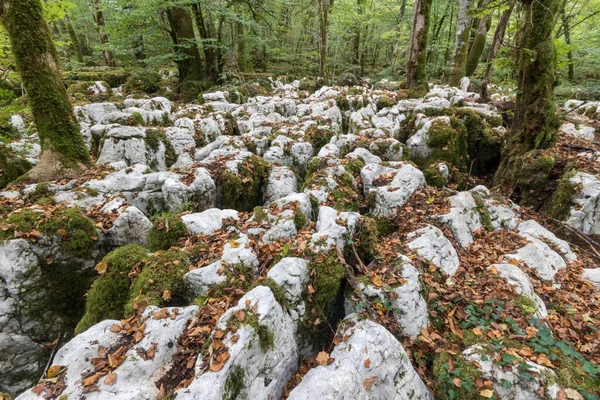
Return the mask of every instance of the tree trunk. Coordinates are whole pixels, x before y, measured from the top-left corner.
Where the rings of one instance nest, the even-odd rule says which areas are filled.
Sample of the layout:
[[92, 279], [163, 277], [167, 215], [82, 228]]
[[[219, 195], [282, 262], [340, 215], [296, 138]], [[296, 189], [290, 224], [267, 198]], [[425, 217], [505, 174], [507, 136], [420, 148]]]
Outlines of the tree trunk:
[[525, 154], [531, 154], [535, 157], [530, 151], [549, 147], [553, 144], [560, 124], [556, 114], [556, 108], [554, 102], [554, 88], [557, 82], [557, 53], [552, 36], [553, 29], [559, 12], [561, 0], [521, 0], [525, 11], [525, 15], [520, 47], [518, 88], [514, 122], [503, 157], [501, 166], [496, 175], [496, 182], [516, 184], [520, 178], [526, 179], [523, 170], [525, 163], [532, 165], [532, 160], [525, 161]]
[[455, 53], [453, 67], [450, 78], [450, 86], [457, 86], [460, 84], [460, 80], [465, 76], [466, 70], [466, 64], [469, 46], [471, 23], [472, 25], [472, 19], [469, 12], [473, 5], [473, 0], [461, 0], [460, 5], [457, 23], [456, 39], [455, 48]]
[[242, 23], [236, 21], [235, 26], [235, 35], [237, 43], [237, 47], [236, 51], [237, 55], [236, 60], [237, 58], [237, 65], [240, 72], [245, 72], [246, 68], [246, 46], [244, 36], [244, 27]]
[[181, 7], [173, 7], [166, 11], [171, 29], [170, 33], [172, 38], [177, 59], [176, 61], [179, 73], [179, 81], [182, 82], [187, 79], [196, 80], [203, 78], [202, 69], [202, 65], [197, 45], [195, 41], [195, 37], [192, 20], [187, 8]]
[[478, 65], [486, 43], [487, 33], [491, 25], [491, 14], [486, 14], [479, 22], [479, 27], [468, 55], [467, 59], [465, 72], [465, 76], [469, 77], [473, 75]]
[[210, 14], [207, 13], [206, 19], [198, 2], [194, 2], [192, 5], [197, 27], [202, 40], [203, 38], [201, 49], [202, 47], [205, 64], [205, 72], [207, 76], [212, 82], [216, 82], [218, 77], [218, 73], [216, 49], [209, 44], [209, 40], [214, 39], [214, 27], [210, 18]]
[[493, 63], [504, 40], [506, 29], [512, 13], [516, 4], [517, 0], [509, 0], [508, 9], [504, 11], [501, 17], [496, 30], [494, 36], [490, 51], [488, 56], [486, 69], [483, 77], [481, 95], [482, 99], [489, 100], [487, 89], [493, 68]]
[[105, 32], [105, 25], [103, 13], [101, 6], [101, 0], [91, 0], [90, 4], [92, 8], [94, 20], [95, 20], [98, 32], [102, 46], [102, 51], [104, 59], [106, 65], [111, 67], [115, 65], [111, 54], [108, 48], [108, 38]]
[[70, 21], [68, 14], [65, 14], [64, 19], [66, 27], [70, 37], [71, 42], [76, 58], [79, 63], [83, 63], [83, 56], [81, 50], [81, 46], [80, 46], [78, 38]]
[[318, 43], [319, 59], [319, 75], [327, 81], [327, 67], [328, 45], [327, 35], [328, 29], [328, 21], [329, 9], [331, 4], [330, 0], [318, 0], [319, 28], [319, 39]]
[[398, 22], [397, 34], [398, 36], [394, 44], [392, 57], [391, 68], [391, 74], [393, 75], [395, 72], [396, 61], [398, 56], [398, 50], [400, 42], [400, 36], [402, 29], [406, 6], [406, 0], [402, 0], [400, 7]]
[[7, 30], [17, 69], [27, 90], [34, 119], [40, 139], [43, 153], [40, 162], [26, 175], [31, 181], [45, 181], [72, 176], [86, 163], [90, 161], [88, 153], [64, 85], [60, 71], [57, 52], [49, 29], [44, 19], [41, 0], [0, 0], [0, 21]]
[[361, 65], [361, 76], [364, 72], [362, 66], [363, 64], [361, 58], [361, 45], [362, 17], [364, 9], [364, 0], [357, 0], [357, 6], [358, 20], [356, 24], [355, 29], [353, 40], [353, 65]]
[[571, 42], [570, 31], [569, 20], [566, 13], [564, 4], [561, 11], [562, 26], [565, 38], [565, 42], [569, 47], [567, 55], [568, 59], [568, 80], [573, 82], [574, 78], [574, 71], [573, 54], [571, 48], [570, 49]]
[[406, 86], [409, 90], [411, 96], [416, 97], [424, 96], [429, 91], [427, 71], [427, 52], [428, 32], [430, 23], [430, 19], [432, 0], [416, 0], [414, 8], [410, 47], [407, 64], [406, 82]]

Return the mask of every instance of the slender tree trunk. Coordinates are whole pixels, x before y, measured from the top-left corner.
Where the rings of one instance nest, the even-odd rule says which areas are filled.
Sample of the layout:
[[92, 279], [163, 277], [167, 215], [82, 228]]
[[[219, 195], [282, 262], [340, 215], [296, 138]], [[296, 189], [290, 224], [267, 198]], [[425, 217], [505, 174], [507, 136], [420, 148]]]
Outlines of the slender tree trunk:
[[85, 145], [62, 79], [57, 53], [52, 36], [43, 15], [43, 8], [40, 0], [0, 0], [0, 22], [7, 30], [15, 60], [17, 70], [27, 91], [35, 123], [39, 134], [43, 152], [40, 162], [26, 176], [33, 181], [45, 181], [73, 175], [85, 163], [90, 162], [88, 150]]
[[353, 39], [353, 65], [361, 65], [361, 76], [364, 72], [362, 67], [361, 52], [361, 45], [362, 17], [364, 9], [364, 0], [357, 0], [357, 6], [358, 20], [355, 27], [355, 31]]
[[195, 41], [195, 37], [192, 20], [187, 8], [181, 7], [173, 7], [166, 11], [171, 29], [171, 34], [177, 56], [176, 62], [179, 70], [179, 81], [182, 82], [187, 79], [194, 80], [203, 79], [202, 65], [197, 45]]
[[453, 69], [450, 78], [450, 86], [458, 86], [461, 79], [465, 76], [466, 68], [466, 64], [469, 46], [470, 30], [472, 23], [472, 19], [469, 12], [473, 5], [473, 0], [461, 0], [460, 5], [457, 23], [455, 50]]
[[68, 14], [65, 14], [64, 19], [65, 24], [71, 41], [72, 46], [78, 62], [83, 64], [83, 56], [81, 51], [81, 47], [77, 36], [73, 27], [70, 21]]
[[214, 32], [214, 28], [210, 19], [210, 15], [208, 12], [205, 20], [200, 3], [196, 2], [192, 4], [197, 27], [202, 40], [203, 38], [201, 49], [202, 47], [205, 64], [205, 71], [207, 76], [211, 81], [216, 82], [218, 77], [218, 73], [216, 50], [213, 46], [209, 44], [209, 40], [214, 39], [213, 32]]
[[398, 54], [398, 50], [400, 42], [400, 36], [402, 31], [403, 21], [405, 13], [406, 5], [406, 0], [402, 0], [400, 7], [398, 22], [397, 33], [397, 38], [394, 44], [392, 57], [391, 68], [391, 74], [393, 75], [395, 72], [395, 68], [397, 60]]
[[432, 0], [416, 0], [414, 8], [413, 21], [411, 36], [410, 48], [408, 57], [406, 79], [406, 85], [410, 92], [410, 96], [420, 97], [426, 94], [429, 89], [427, 71], [427, 55], [428, 33], [430, 23], [430, 19]]
[[111, 54], [108, 48], [108, 37], [105, 31], [105, 23], [101, 3], [102, 0], [91, 0], [90, 5], [92, 8], [93, 15], [102, 46], [102, 51], [104, 59], [106, 65], [111, 67], [115, 65]]
[[331, 4], [330, 0], [318, 0], [319, 28], [319, 39], [318, 43], [319, 59], [319, 75], [327, 81], [327, 72], [328, 42], [327, 38], [328, 34], [328, 21], [329, 9]]
[[504, 11], [498, 23], [487, 60], [487, 64], [482, 83], [481, 97], [487, 101], [489, 97], [487, 90], [493, 67], [493, 63], [503, 42], [510, 17], [518, 0], [509, 0], [508, 9]]
[[[467, 60], [465, 72], [465, 76], [469, 77], [473, 75], [478, 65], [484, 50], [486, 42], [487, 36], [488, 31], [491, 25], [491, 14], [486, 14], [479, 22], [479, 27], [468, 55]], [[490, 3], [486, 2], [486, 6]]]
[[236, 51], [237, 55], [236, 60], [237, 58], [237, 65], [240, 72], [245, 72], [246, 68], [246, 46], [244, 36], [244, 27], [242, 23], [236, 21], [235, 26], [235, 35], [237, 43], [237, 47]]
[[548, 147], [553, 144], [559, 127], [559, 121], [556, 115], [556, 108], [554, 102], [554, 88], [557, 82], [557, 53], [553, 40], [552, 34], [561, 4], [561, 0], [521, 0], [525, 14], [520, 46], [518, 92], [515, 113], [514, 124], [503, 157], [501, 166], [496, 175], [496, 182], [516, 184], [522, 176], [524, 163], [531, 165], [532, 161], [525, 161], [523, 156], [534, 150]]
[[570, 50], [571, 40], [570, 31], [569, 20], [566, 13], [564, 4], [561, 11], [562, 26], [565, 38], [565, 43], [570, 47], [567, 54], [568, 60], [568, 80], [573, 82], [574, 78], [574, 71], [573, 54], [571, 48]]

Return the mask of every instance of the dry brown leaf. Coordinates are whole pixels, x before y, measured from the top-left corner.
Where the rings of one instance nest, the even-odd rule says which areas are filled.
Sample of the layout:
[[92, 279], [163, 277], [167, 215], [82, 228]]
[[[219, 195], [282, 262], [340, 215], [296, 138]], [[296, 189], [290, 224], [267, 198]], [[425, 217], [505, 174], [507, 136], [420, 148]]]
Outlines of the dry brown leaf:
[[115, 383], [117, 376], [117, 374], [113, 372], [111, 372], [105, 377], [104, 382], [106, 385], [111, 386]]
[[481, 391], [480, 390], [480, 395], [483, 397], [487, 398], [491, 398], [494, 394], [493, 390], [485, 389]]
[[102, 261], [95, 266], [95, 270], [97, 271], [99, 275], [104, 275], [107, 273], [108, 265], [106, 262]]
[[460, 378], [455, 377], [453, 380], [453, 383], [455, 386], [460, 388], [462, 384], [462, 382]]
[[371, 363], [370, 359], [366, 359], [365, 358], [364, 363], [365, 368], [370, 368], [370, 363]]
[[365, 390], [370, 390], [370, 389], [377, 380], [378, 379], [376, 376], [372, 376], [367, 378], [363, 381], [363, 386]]
[[172, 298], [171, 293], [170, 291], [165, 289], [164, 291], [163, 289], [162, 296], [163, 300], [168, 301], [170, 301]]
[[66, 370], [66, 367], [64, 366], [58, 365], [54, 365], [48, 369], [47, 376], [48, 379], [51, 379], [57, 377], [58, 375]]
[[316, 358], [317, 363], [322, 366], [324, 366], [328, 365], [329, 358], [329, 354], [323, 351], [319, 352]]

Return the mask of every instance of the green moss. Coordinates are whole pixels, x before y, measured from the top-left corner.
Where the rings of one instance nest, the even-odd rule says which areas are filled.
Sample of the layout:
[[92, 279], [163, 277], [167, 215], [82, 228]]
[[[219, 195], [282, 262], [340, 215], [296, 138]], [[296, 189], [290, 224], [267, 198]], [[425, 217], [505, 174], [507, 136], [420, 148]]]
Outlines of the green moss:
[[160, 89], [160, 85], [162, 80], [161, 76], [157, 72], [151, 71], [140, 71], [131, 74], [123, 86], [123, 90], [128, 93], [143, 92], [149, 94], [157, 93]]
[[218, 298], [222, 297], [226, 294], [229, 294], [237, 290], [245, 292], [250, 289], [255, 278], [256, 269], [252, 267], [239, 263], [239, 264], [230, 265], [226, 266], [224, 273], [226, 278], [222, 283], [212, 286], [209, 292], [211, 297]]
[[241, 366], [237, 365], [232, 367], [227, 377], [224, 388], [224, 392], [222, 400], [236, 400], [241, 393], [245, 386], [244, 381], [244, 370]]
[[261, 158], [256, 156], [252, 156], [238, 165], [238, 174], [235, 174], [226, 169], [222, 171], [219, 177], [221, 185], [221, 207], [227, 209], [236, 209], [240, 211], [251, 212], [254, 207], [263, 203], [263, 188], [267, 182], [270, 169], [268, 163]]
[[37, 203], [40, 199], [45, 198], [52, 197], [54, 193], [52, 192], [48, 183], [41, 183], [37, 184], [34, 190], [26, 195], [25, 198], [32, 202]]
[[322, 147], [329, 143], [334, 134], [333, 130], [329, 129], [318, 129], [316, 125], [311, 125], [307, 130], [305, 134], [306, 140], [312, 144], [313, 148], [313, 153], [316, 154], [319, 152]]
[[423, 171], [427, 184], [434, 187], [441, 188], [445, 186], [448, 182], [448, 179], [443, 177], [441, 172], [437, 165], [433, 165], [424, 169]]
[[342, 281], [345, 275], [344, 269], [335, 252], [332, 252], [323, 259], [318, 259], [309, 264], [309, 272], [310, 280], [307, 286], [312, 288], [312, 290], [305, 289], [303, 296], [306, 303], [306, 312], [299, 324], [299, 331], [308, 342], [314, 345], [318, 345], [328, 335], [322, 335], [325, 329], [329, 329], [328, 320], [332, 306], [337, 295], [341, 288]]
[[263, 223], [268, 221], [268, 215], [264, 212], [264, 207], [260, 206], [258, 206], [254, 208], [253, 213], [254, 220], [259, 223]]
[[266, 325], [260, 324], [259, 319], [257, 314], [250, 310], [246, 310], [244, 320], [240, 321], [234, 316], [231, 317], [227, 324], [229, 326], [236, 326], [238, 327], [243, 325], [252, 327], [258, 336], [260, 348], [264, 353], [274, 348], [274, 334]]
[[90, 219], [83, 215], [81, 211], [75, 208], [64, 207], [56, 211], [50, 219], [40, 224], [40, 231], [47, 235], [58, 235], [61, 239], [61, 247], [67, 253], [76, 257], [87, 258], [91, 256], [91, 251], [97, 243], [98, 235], [94, 222]]
[[517, 186], [520, 190], [521, 199], [520, 204], [527, 206], [535, 206], [546, 197], [546, 194], [550, 188], [548, 183], [557, 159], [552, 155], [536, 155], [533, 153], [527, 155], [522, 158], [522, 165], [516, 164], [512, 173], [514, 176], [514, 181], [517, 182]]
[[301, 207], [296, 207], [296, 208], [294, 216], [294, 223], [297, 231], [299, 231], [305, 227], [307, 223], [307, 219], [306, 217], [300, 208]]
[[[477, 400], [482, 399], [474, 383], [482, 377], [480, 372], [476, 367], [465, 360], [459, 355], [453, 355], [447, 352], [442, 352], [436, 355], [433, 366], [433, 372], [435, 379], [436, 391], [440, 398], [446, 400], [458, 399], [465, 400]], [[461, 386], [457, 387], [452, 380], [458, 377], [461, 381]]]
[[0, 241], [9, 240], [15, 238], [15, 232], [19, 232], [23, 233], [32, 231], [44, 218], [44, 214], [33, 210], [29, 208], [24, 208], [16, 212], [11, 214], [0, 223]]
[[468, 55], [466, 65], [466, 72], [465, 76], [469, 77], [473, 75], [478, 65], [486, 43], [486, 34], [477, 34], [474, 40]]
[[128, 122], [130, 123], [128, 124], [135, 125], [144, 126], [147, 124], [146, 123], [142, 115], [138, 112], [133, 112], [135, 113], [132, 113], [130, 118]]
[[577, 171], [571, 171], [565, 174], [564, 174], [559, 183], [558, 187], [552, 198], [551, 205], [551, 214], [553, 218], [560, 220], [564, 220], [569, 216], [574, 197], [575, 197], [579, 189], [578, 185], [571, 182], [570, 179], [576, 175]]
[[453, 113], [465, 126], [467, 133], [467, 151], [471, 160], [470, 169], [474, 174], [484, 174], [492, 172], [496, 169], [500, 161], [502, 145], [502, 136], [493, 133], [486, 119], [472, 109], [464, 108], [454, 108]]
[[489, 210], [486, 205], [483, 199], [477, 194], [472, 194], [476, 204], [476, 210], [479, 216], [481, 222], [486, 231], [490, 232], [494, 231], [494, 229], [491, 218]]
[[451, 124], [449, 125], [438, 119], [432, 123], [428, 132], [429, 136], [427, 144], [432, 151], [430, 156], [426, 159], [424, 164], [428, 165], [433, 161], [444, 161], [462, 171], [467, 170], [467, 160], [468, 156], [467, 147], [467, 134], [466, 129], [462, 123], [456, 117], [451, 117]]
[[75, 329], [76, 334], [82, 333], [90, 327], [103, 320], [110, 319], [120, 319], [124, 317], [124, 307], [129, 297], [129, 288], [131, 283], [128, 275], [132, 268], [146, 257], [148, 253], [146, 249], [138, 245], [130, 244], [117, 249], [105, 256], [101, 264], [105, 264], [106, 269], [106, 273], [97, 278], [88, 292], [86, 300], [85, 314]]
[[161, 142], [165, 148], [165, 163], [168, 168], [177, 161], [177, 156], [175, 150], [171, 143], [167, 138], [165, 133], [163, 130], [155, 129], [146, 129], [146, 137], [145, 141], [147, 145], [154, 153], [159, 152]]
[[375, 217], [376, 228], [378, 233], [381, 237], [385, 237], [389, 236], [398, 230], [398, 226], [391, 220], [387, 218], [383, 217]]
[[[591, 393], [599, 394], [600, 383], [600, 379], [594, 377], [581, 371], [574, 359], [570, 357], [564, 357], [561, 361], [561, 366], [556, 369], [555, 380], [557, 385], [562, 388], [576, 388], [581, 394], [581, 390]], [[595, 397], [588, 397], [591, 399]]]
[[390, 108], [397, 104], [393, 99], [386, 95], [381, 95], [383, 96], [380, 96], [376, 104], [377, 110], [379, 111], [385, 108]]
[[180, 216], [172, 213], [161, 213], [153, 218], [153, 226], [148, 235], [146, 244], [149, 251], [166, 250], [177, 245], [180, 239], [188, 235], [188, 231], [187, 227], [182, 221]]
[[339, 95], [336, 99], [336, 103], [342, 112], [351, 110], [351, 106], [347, 96], [343, 95]]
[[0, 189], [2, 189], [15, 180], [24, 174], [32, 168], [32, 165], [22, 157], [19, 157], [13, 150], [6, 146], [0, 144]]
[[169, 305], [184, 304], [185, 290], [183, 279], [184, 274], [189, 271], [190, 262], [186, 254], [181, 251], [165, 251], [154, 255], [146, 259], [145, 264], [140, 274], [136, 277], [129, 294], [129, 298], [125, 306], [125, 316], [132, 315], [137, 308], [148, 306], [162, 306]]
[[344, 165], [344, 168], [351, 174], [355, 176], [358, 176], [363, 168], [364, 168], [365, 164], [362, 159], [358, 158], [354, 159], [351, 159], [346, 161]]
[[376, 252], [377, 244], [379, 239], [378, 225], [374, 218], [363, 217], [361, 223], [361, 227], [357, 237], [358, 244], [357, 248], [357, 252], [362, 261], [365, 265], [370, 263]]

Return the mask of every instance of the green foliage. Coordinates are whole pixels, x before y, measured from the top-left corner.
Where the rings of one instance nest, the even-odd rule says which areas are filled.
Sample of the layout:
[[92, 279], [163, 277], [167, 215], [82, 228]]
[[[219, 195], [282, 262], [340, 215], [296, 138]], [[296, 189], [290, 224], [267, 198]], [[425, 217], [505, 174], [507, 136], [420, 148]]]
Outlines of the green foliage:
[[[454, 355], [447, 352], [443, 352], [436, 355], [433, 367], [433, 372], [436, 379], [436, 392], [444, 400], [475, 400], [482, 399], [475, 385], [477, 379], [481, 379], [481, 374], [477, 368], [459, 355]], [[457, 387], [454, 382], [455, 377], [460, 380], [460, 387]]]
[[131, 283], [128, 275], [132, 268], [147, 256], [148, 251], [139, 245], [130, 244], [119, 248], [106, 255], [100, 264], [101, 268], [106, 268], [106, 272], [96, 279], [87, 294], [85, 312], [85, 314], [75, 329], [75, 333], [78, 334], [83, 332], [102, 320], [111, 319], [120, 319], [124, 317], [124, 307], [129, 297], [129, 288]]
[[188, 230], [186, 225], [184, 224], [179, 215], [167, 212], [159, 214], [153, 218], [153, 226], [148, 235], [146, 244], [149, 251], [166, 250], [177, 245], [180, 239], [188, 235]]
[[162, 80], [161, 75], [154, 71], [136, 71], [129, 76], [127, 80], [123, 86], [123, 90], [129, 93], [142, 92], [148, 94], [153, 94], [159, 91], [161, 87], [161, 82]]

